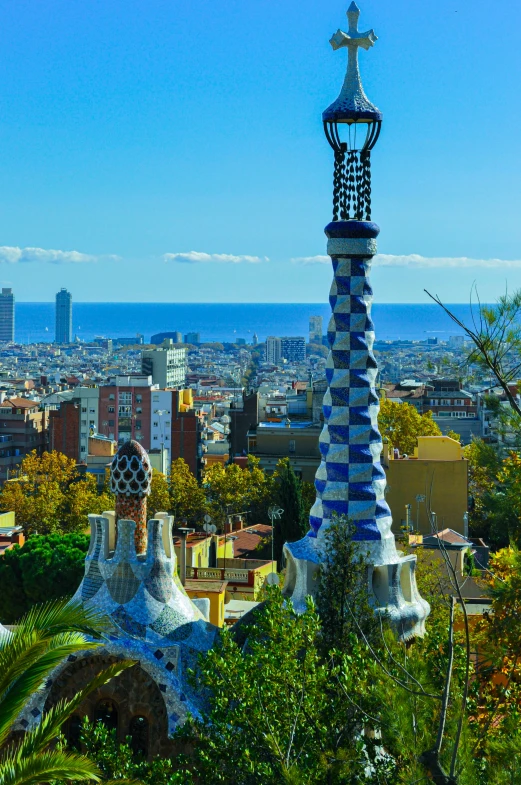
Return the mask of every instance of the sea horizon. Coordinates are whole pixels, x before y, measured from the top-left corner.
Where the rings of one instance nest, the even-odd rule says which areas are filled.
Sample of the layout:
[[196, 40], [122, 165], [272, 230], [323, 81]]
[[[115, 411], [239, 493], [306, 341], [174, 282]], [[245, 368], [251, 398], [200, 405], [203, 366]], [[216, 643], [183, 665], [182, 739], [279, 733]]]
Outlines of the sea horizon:
[[[73, 302], [73, 335], [86, 342], [96, 337], [129, 338], [141, 334], [148, 343], [152, 335], [162, 332], [199, 332], [201, 342], [233, 342], [242, 337], [250, 344], [255, 333], [260, 343], [269, 335], [308, 336], [309, 317], [313, 315], [323, 316], [323, 329], [325, 334], [331, 313], [329, 302], [310, 303], [172, 303], [103, 302]], [[462, 330], [434, 303], [373, 303], [372, 312], [377, 340], [421, 340], [432, 336], [446, 341], [451, 335], [462, 335]], [[15, 315], [15, 341], [24, 344], [54, 341], [55, 302], [17, 301]], [[470, 313], [469, 304], [451, 303], [450, 307], [461, 320], [468, 320]]]

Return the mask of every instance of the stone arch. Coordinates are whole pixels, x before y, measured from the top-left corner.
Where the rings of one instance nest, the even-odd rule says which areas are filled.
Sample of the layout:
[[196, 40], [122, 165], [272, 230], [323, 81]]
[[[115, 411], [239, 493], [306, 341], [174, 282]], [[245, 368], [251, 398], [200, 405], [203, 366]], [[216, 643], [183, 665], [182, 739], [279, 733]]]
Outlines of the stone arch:
[[[149, 674], [137, 663], [106, 684], [90, 693], [75, 713], [82, 718], [87, 717], [91, 720], [95, 719], [96, 708], [102, 700], [110, 700], [117, 706], [118, 714], [117, 738], [119, 742], [124, 741], [129, 732], [132, 717], [139, 716], [147, 719], [149, 734], [148, 756], [152, 757], [159, 754], [168, 756], [175, 755], [174, 745], [168, 737], [168, 720], [166, 708], [161, 691]], [[55, 678], [46, 700], [44, 710], [47, 711], [61, 699], [70, 699], [82, 689], [104, 668], [122, 658], [113, 655], [100, 653], [78, 657], [74, 662], [70, 662]]]

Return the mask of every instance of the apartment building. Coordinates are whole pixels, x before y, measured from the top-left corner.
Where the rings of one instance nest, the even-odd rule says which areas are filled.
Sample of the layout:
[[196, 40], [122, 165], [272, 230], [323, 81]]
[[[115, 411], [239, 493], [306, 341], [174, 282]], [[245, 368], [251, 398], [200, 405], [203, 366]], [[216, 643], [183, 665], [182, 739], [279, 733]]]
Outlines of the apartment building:
[[100, 387], [77, 387], [70, 400], [61, 402], [59, 408], [49, 412], [49, 449], [62, 452], [76, 461], [85, 461], [88, 454], [88, 438], [99, 431], [99, 411]]
[[203, 461], [201, 436], [202, 430], [198, 414], [193, 405], [192, 390], [159, 389], [152, 381], [151, 376], [117, 376], [112, 384], [100, 388], [99, 415], [99, 433], [120, 443], [133, 438], [140, 442], [147, 451], [165, 450], [167, 454], [167, 466], [174, 460], [180, 457], [184, 459], [195, 476], [200, 477]]
[[265, 356], [266, 362], [277, 366], [283, 360], [290, 362], [305, 362], [306, 358], [306, 343], [304, 337], [289, 337], [285, 336], [281, 337], [269, 336], [266, 340]]
[[12, 288], [2, 288], [0, 296], [0, 342], [6, 342], [10, 343], [14, 342], [15, 330], [15, 298]]
[[141, 360], [141, 370], [143, 375], [151, 376], [153, 384], [165, 389], [168, 388], [183, 388], [186, 383], [186, 349], [182, 348], [174, 348], [168, 345], [154, 349], [147, 349], [142, 351]]
[[3, 400], [0, 404], [0, 479], [5, 480], [17, 469], [25, 456], [34, 449], [40, 456], [47, 447], [47, 437], [45, 412], [40, 409], [39, 403], [28, 399], [15, 397]]

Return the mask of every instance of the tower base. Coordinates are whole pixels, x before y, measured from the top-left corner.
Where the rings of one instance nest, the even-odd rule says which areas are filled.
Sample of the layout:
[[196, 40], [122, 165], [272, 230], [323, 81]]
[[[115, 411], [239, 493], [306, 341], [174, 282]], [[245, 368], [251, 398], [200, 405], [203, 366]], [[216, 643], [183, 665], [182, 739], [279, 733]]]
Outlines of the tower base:
[[[416, 555], [405, 556], [395, 550], [395, 560], [388, 563], [369, 563], [367, 577], [370, 602], [376, 614], [389, 621], [398, 639], [403, 642], [425, 634], [425, 621], [430, 611], [430, 606], [420, 595], [416, 582]], [[323, 539], [306, 536], [299, 541], [284, 544], [284, 553], [286, 560], [286, 578], [283, 590], [284, 596], [290, 599], [296, 612], [301, 613], [307, 608], [307, 596], [315, 597], [317, 592], [324, 545]], [[368, 543], [360, 542], [361, 550]]]

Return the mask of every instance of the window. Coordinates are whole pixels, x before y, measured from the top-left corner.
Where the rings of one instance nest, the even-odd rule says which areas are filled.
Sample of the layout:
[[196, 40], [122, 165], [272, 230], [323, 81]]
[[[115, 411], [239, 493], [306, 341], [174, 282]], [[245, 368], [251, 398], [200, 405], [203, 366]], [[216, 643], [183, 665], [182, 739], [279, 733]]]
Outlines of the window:
[[158, 440], [158, 436], [156, 435], [154, 435], [153, 438], [153, 440], [157, 441]]
[[157, 428], [159, 426], [158, 421], [154, 421], [153, 423], [153, 427]]
[[289, 440], [289, 452], [295, 452], [296, 448], [296, 443], [294, 439], [290, 439], [292, 440]]
[[113, 406], [109, 406], [108, 408], [108, 412], [110, 413], [114, 413], [115, 411], [115, 407]]
[[104, 699], [99, 701], [96, 707], [94, 715], [94, 721], [96, 722], [100, 721], [110, 730], [115, 730], [117, 733], [118, 725], [118, 710], [116, 705], [112, 700]]
[[154, 403], [155, 402], [159, 402], [159, 395], [153, 395], [152, 399]]
[[136, 420], [135, 422], [135, 426], [137, 430], [141, 430], [142, 424], [141, 425], [141, 420]]
[[115, 421], [112, 419], [113, 420], [108, 420], [108, 423], [109, 427], [113, 427], [115, 425]]
[[142, 407], [136, 407], [136, 414], [142, 414]]
[[109, 400], [115, 400], [115, 395], [113, 394], [109, 394]]
[[165, 423], [165, 427], [169, 428], [171, 424], [170, 421], [166, 421]]
[[460, 399], [456, 399], [458, 400], [455, 400], [455, 405], [462, 406], [464, 405], [464, 401]]
[[87, 408], [86, 407], [82, 407], [81, 410], [82, 413], [86, 413], [87, 412]]
[[148, 754], [149, 736], [149, 724], [147, 719], [142, 716], [136, 716], [131, 719], [129, 726], [129, 736], [131, 737], [131, 741], [130, 745], [134, 753], [143, 755], [145, 758]]
[[65, 735], [69, 746], [79, 750], [81, 748], [80, 741], [80, 735], [82, 722], [82, 718], [77, 714], [73, 714], [69, 719], [67, 723]]
[[81, 420], [81, 424], [82, 426], [86, 426], [87, 422], [86, 420]]

